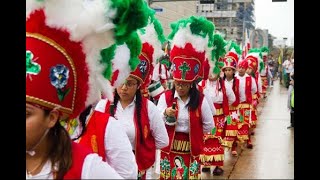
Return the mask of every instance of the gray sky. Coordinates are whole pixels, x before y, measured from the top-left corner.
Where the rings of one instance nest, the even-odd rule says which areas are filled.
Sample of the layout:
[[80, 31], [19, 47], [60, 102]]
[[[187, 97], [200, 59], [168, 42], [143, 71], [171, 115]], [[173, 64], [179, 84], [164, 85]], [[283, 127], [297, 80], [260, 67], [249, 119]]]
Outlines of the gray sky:
[[269, 34], [270, 34], [279, 39], [286, 37], [288, 38], [287, 43], [289, 45], [291, 45], [291, 41], [293, 41], [294, 35], [294, 0], [287, 0], [287, 2], [272, 2], [272, 0], [255, 0], [255, 12], [256, 24], [256, 28], [264, 29], [268, 29]]

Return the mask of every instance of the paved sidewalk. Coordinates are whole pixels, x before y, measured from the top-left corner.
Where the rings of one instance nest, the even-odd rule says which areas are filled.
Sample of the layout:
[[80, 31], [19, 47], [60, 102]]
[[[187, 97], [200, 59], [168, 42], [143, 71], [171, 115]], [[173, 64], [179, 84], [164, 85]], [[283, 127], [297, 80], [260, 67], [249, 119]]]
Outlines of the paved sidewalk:
[[260, 102], [258, 109], [259, 112], [258, 125], [255, 131], [255, 135], [251, 137], [254, 146], [253, 149], [241, 148], [237, 149], [239, 153], [238, 157], [232, 157], [230, 151], [225, 153], [224, 172], [223, 176], [214, 176], [208, 173], [202, 173], [202, 178], [205, 179], [294, 179], [294, 129], [287, 129], [287, 127], [290, 123], [290, 113], [287, 107], [287, 89], [279, 85], [279, 80], [274, 82], [274, 87], [267, 93], [268, 97]]

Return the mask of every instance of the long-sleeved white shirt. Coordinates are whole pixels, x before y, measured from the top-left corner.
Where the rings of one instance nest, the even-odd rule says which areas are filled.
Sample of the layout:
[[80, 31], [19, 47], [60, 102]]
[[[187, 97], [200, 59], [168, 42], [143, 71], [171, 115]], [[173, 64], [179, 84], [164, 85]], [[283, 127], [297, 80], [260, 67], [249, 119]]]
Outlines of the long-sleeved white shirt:
[[[84, 160], [83, 167], [82, 165], [81, 179], [123, 179], [108, 163], [103, 161], [102, 158], [95, 153], [94, 153], [87, 155]], [[33, 176], [29, 177], [27, 173], [26, 171], [26, 179], [53, 179], [54, 177], [53, 178], [52, 164], [50, 160], [48, 160], [43, 167], [39, 173]]]
[[[167, 146], [169, 142], [169, 138], [166, 130], [165, 125], [161, 118], [160, 113], [158, 109], [152, 102], [148, 100], [148, 114], [151, 132], [155, 140], [155, 144], [157, 149], [160, 149]], [[135, 138], [136, 134], [135, 133], [135, 127], [133, 117], [134, 119], [135, 103], [135, 97], [134, 99], [124, 110], [120, 102], [117, 103], [117, 107], [115, 113], [115, 117], [121, 124], [129, 138], [131, 145], [131, 150], [135, 150], [135, 143], [136, 145]], [[100, 101], [97, 105], [95, 110], [102, 112], [105, 112], [105, 108], [107, 101], [105, 100], [100, 100]]]
[[105, 136], [105, 149], [107, 162], [125, 179], [136, 179], [137, 177], [138, 168], [136, 162], [135, 156], [132, 151], [131, 146], [131, 144], [127, 135], [125, 131], [122, 127], [121, 122], [117, 120], [110, 116], [109, 119], [106, 129]]
[[[177, 98], [177, 102], [179, 109], [177, 119], [177, 124], [175, 130], [177, 132], [189, 133], [189, 113], [187, 105], [190, 101], [190, 97], [188, 98], [186, 102], [183, 102], [177, 92], [176, 91], [173, 98]], [[204, 98], [201, 107], [201, 111], [203, 126], [203, 133], [205, 133], [210, 132], [212, 128], [214, 128], [213, 118], [211, 109], [208, 102], [207, 102], [206, 98]], [[163, 93], [160, 97], [157, 107], [160, 110], [163, 121], [165, 121], [165, 119], [164, 112], [167, 107], [167, 104], [165, 98], [165, 93]]]
[[[206, 80], [206, 85], [204, 91], [205, 96], [209, 96], [210, 100], [211, 98], [213, 103], [222, 104], [223, 102], [223, 95], [222, 90], [218, 91], [218, 87], [217, 84], [219, 83], [218, 80], [214, 81]], [[232, 86], [225, 85], [226, 93], [228, 101], [229, 106], [230, 105], [234, 102], [235, 102], [236, 98], [234, 93], [232, 89]]]
[[[155, 66], [155, 67], [152, 74], [152, 80], [156, 81], [160, 81], [160, 77], [162, 79], [168, 79], [170, 76], [169, 72], [166, 68], [164, 64], [158, 63]], [[159, 66], [161, 66], [160, 69], [161, 67], [161, 71], [159, 74]]]
[[[239, 80], [239, 86], [240, 98], [239, 96], [240, 100], [240, 103], [244, 102], [245, 101], [246, 101], [245, 87], [246, 83], [246, 77], [250, 76], [249, 75], [245, 73], [245, 75], [241, 77], [238, 73], [235, 75]], [[252, 95], [256, 93], [257, 92], [257, 88], [255, 80], [252, 76], [251, 78], [252, 80], [251, 87], [251, 91]]]
[[[262, 91], [262, 82], [261, 77], [259, 74], [258, 81], [258, 91], [261, 95]], [[254, 78], [255, 81], [254, 81], [256, 84], [256, 81]]]

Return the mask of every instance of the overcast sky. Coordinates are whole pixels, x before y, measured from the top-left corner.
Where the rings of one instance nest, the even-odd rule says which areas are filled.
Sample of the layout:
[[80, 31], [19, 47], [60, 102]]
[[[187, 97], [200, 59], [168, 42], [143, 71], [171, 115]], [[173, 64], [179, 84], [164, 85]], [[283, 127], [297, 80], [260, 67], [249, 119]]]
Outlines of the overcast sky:
[[272, 0], [255, 0], [255, 12], [256, 24], [256, 28], [264, 29], [268, 29], [269, 34], [270, 34], [279, 39], [286, 37], [288, 38], [287, 43], [289, 45], [291, 45], [291, 42], [294, 37], [294, 0], [287, 0], [287, 2], [272, 2]]

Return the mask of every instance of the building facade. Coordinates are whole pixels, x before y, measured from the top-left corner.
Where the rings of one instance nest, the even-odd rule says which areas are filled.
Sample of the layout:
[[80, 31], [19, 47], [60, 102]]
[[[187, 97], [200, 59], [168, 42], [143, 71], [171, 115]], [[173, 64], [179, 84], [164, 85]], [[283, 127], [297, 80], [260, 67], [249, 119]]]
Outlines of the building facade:
[[240, 44], [244, 41], [244, 28], [251, 30], [255, 29], [254, 5], [254, 0], [201, 0], [197, 2], [197, 14], [206, 17], [214, 23], [216, 27], [216, 30], [224, 34], [226, 40], [233, 40]]
[[163, 1], [165, 2], [151, 1], [149, 0], [149, 6], [154, 9], [156, 10], [156, 16], [161, 23], [163, 27], [165, 37], [166, 36], [168, 36], [171, 31], [170, 24], [173, 22], [178, 20], [182, 18], [188, 18], [188, 17], [197, 15], [196, 6], [197, 8], [197, 1]]

